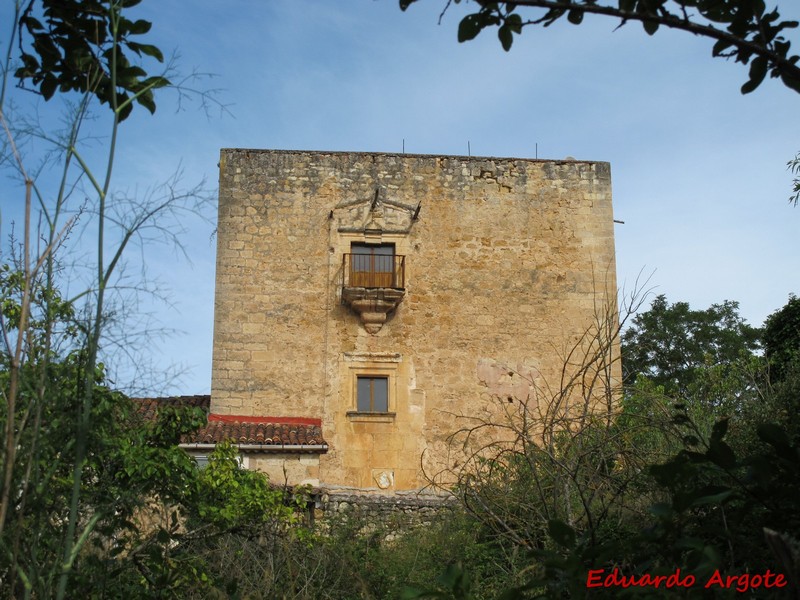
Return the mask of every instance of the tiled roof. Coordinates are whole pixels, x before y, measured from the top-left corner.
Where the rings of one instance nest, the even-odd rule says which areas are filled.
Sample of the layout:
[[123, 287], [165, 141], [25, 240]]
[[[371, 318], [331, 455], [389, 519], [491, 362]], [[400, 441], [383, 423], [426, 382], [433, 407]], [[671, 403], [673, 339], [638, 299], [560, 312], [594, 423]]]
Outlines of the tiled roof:
[[[322, 436], [320, 419], [296, 417], [261, 417], [209, 414], [208, 423], [196, 431], [182, 438], [181, 445], [189, 448], [199, 445], [211, 445], [224, 441], [229, 441], [240, 446], [243, 451], [268, 452], [327, 452], [327, 444]], [[155, 420], [158, 409], [167, 405], [182, 407], [200, 407], [208, 413], [210, 406], [210, 395], [198, 395], [196, 396], [178, 396], [163, 398], [132, 398], [140, 414], [147, 420]]]
[[155, 420], [158, 408], [168, 405], [176, 407], [197, 407], [203, 409], [207, 414], [210, 407], [210, 395], [195, 395], [193, 396], [179, 396], [156, 398], [131, 398], [131, 400], [138, 409], [139, 414], [147, 420]]

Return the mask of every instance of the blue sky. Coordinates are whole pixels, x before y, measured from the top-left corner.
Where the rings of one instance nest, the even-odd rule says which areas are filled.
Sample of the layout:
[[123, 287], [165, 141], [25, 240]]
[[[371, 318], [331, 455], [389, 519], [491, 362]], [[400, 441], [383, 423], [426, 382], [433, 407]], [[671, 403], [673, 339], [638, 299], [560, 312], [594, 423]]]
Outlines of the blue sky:
[[[743, 66], [711, 57], [711, 42], [679, 32], [661, 31], [651, 38], [635, 23], [619, 28], [611, 19], [587, 17], [579, 28], [566, 23], [525, 31], [508, 54], [489, 30], [470, 43], [457, 44], [455, 30], [466, 8], [455, 4], [436, 25], [445, 0], [422, 0], [403, 14], [394, 0], [273, 0], [268, 2], [144, 0], [135, 16], [153, 21], [150, 43], [179, 54], [179, 70], [216, 74], [196, 85], [215, 88], [228, 111], [201, 111], [191, 102], [178, 109], [174, 95], [162, 97], [154, 118], [139, 110], [122, 129], [116, 186], [130, 193], [140, 193], [182, 167], [186, 184], [204, 179], [215, 188], [220, 147], [400, 152], [466, 155], [468, 142], [473, 155], [526, 157], [587, 159], [611, 162], [615, 216], [626, 223], [616, 227], [618, 283], [629, 288], [640, 273], [651, 274], [650, 284], [673, 301], [687, 301], [698, 309], [726, 299], [739, 301], [742, 315], [755, 326], [800, 290], [798, 282], [800, 211], [787, 205], [792, 180], [785, 165], [800, 149], [800, 95], [771, 79], [747, 97], [738, 93], [748, 74]], [[158, 393], [204, 393], [210, 390], [215, 246], [212, 224], [185, 219], [187, 261], [173, 250], [151, 246], [130, 256], [127, 267], [136, 273], [141, 260], [169, 292], [169, 305], [146, 301], [143, 309], [183, 335], [170, 334], [143, 347], [156, 369], [179, 363], [190, 372], [153, 390]], [[1, 189], [4, 237], [18, 205], [19, 190], [6, 180]], [[33, 95], [16, 92], [16, 101], [46, 116], [55, 106], [37, 104]], [[798, 2], [780, 2], [784, 17], [800, 18]], [[131, 390], [143, 385], [120, 374], [119, 383]], [[800, 35], [792, 33], [795, 52], [800, 51]]]

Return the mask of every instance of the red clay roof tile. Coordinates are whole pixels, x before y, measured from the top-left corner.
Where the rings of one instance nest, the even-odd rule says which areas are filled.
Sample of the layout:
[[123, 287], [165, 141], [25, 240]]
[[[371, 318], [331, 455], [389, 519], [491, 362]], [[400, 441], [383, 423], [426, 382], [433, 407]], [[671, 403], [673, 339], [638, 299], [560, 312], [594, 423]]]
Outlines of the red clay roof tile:
[[[228, 440], [235, 444], [251, 446], [248, 451], [278, 452], [327, 452], [327, 443], [322, 436], [321, 423], [319, 419], [299, 417], [257, 417], [226, 415], [210, 415], [207, 424], [181, 440], [182, 445], [213, 444]], [[177, 396], [162, 398], [131, 398], [141, 416], [147, 420], [155, 420], [159, 408], [166, 406], [187, 407], [198, 407], [208, 412], [210, 408], [210, 395], [197, 395], [195, 396]]]

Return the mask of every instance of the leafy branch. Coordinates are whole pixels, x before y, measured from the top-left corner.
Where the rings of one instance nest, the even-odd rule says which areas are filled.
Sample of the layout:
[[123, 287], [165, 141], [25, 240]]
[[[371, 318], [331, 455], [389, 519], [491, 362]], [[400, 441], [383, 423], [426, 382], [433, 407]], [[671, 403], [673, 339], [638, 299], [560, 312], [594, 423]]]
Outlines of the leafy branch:
[[102, 103], [116, 108], [121, 122], [131, 113], [134, 101], [152, 113], [156, 110], [153, 90], [170, 85], [170, 81], [162, 75], [152, 76], [133, 59], [151, 58], [162, 64], [165, 59], [160, 49], [153, 45], [139, 42], [137, 37], [149, 33], [152, 23], [141, 19], [129, 20], [121, 12], [139, 4], [141, 0], [29, 0], [18, 21], [19, 35], [18, 39], [19, 53], [22, 65], [14, 72], [21, 86], [30, 81], [47, 101], [57, 92], [75, 92], [93, 95]]
[[787, 163], [787, 166], [790, 171], [795, 177], [793, 181], [793, 192], [788, 201], [794, 206], [797, 206], [800, 201], [800, 153], [798, 153], [795, 158]]
[[[549, 26], [565, 16], [570, 23], [577, 25], [582, 23], [585, 14], [596, 14], [620, 19], [620, 27], [631, 21], [640, 22], [648, 34], [652, 35], [662, 26], [714, 40], [713, 56], [732, 58], [737, 62], [750, 66], [748, 80], [741, 88], [742, 93], [752, 92], [760, 85], [768, 74], [773, 78], [778, 78], [789, 88], [800, 94], [800, 56], [790, 54], [791, 43], [785, 36], [785, 30], [797, 28], [798, 21], [782, 20], [777, 7], [768, 11], [764, 0], [617, 0], [615, 4], [601, 4], [594, 0], [521, 0], [513, 2], [490, 2], [486, 0], [475, 0], [480, 7], [478, 11], [467, 15], [459, 22], [458, 39], [460, 43], [473, 39], [484, 29], [497, 26], [499, 40], [506, 51], [511, 49], [514, 34], [520, 35], [524, 27], [532, 25]], [[542, 9], [543, 13], [527, 19], [517, 12], [518, 8]], [[405, 10], [417, 0], [400, 0], [400, 9]], [[462, 0], [448, 0], [443, 13], [454, 3], [459, 4]]]

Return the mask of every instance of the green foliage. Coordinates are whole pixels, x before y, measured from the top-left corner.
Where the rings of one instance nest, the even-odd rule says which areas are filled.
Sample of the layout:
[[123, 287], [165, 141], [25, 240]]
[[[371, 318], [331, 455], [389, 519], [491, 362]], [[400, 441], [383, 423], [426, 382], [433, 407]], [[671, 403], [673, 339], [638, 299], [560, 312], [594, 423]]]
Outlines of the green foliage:
[[770, 423], [752, 424], [760, 441], [741, 453], [736, 453], [726, 440], [728, 420], [721, 420], [715, 426], [710, 437], [695, 444], [689, 444], [666, 463], [652, 467], [651, 472], [656, 482], [668, 491], [668, 502], [653, 507], [653, 513], [659, 518], [654, 527], [645, 533], [656, 548], [663, 548], [662, 557], [703, 577], [709, 577], [716, 568], [731, 572], [762, 572], [768, 568], [774, 569], [778, 558], [771, 553], [763, 538], [763, 528], [775, 529], [796, 537], [800, 532], [800, 521], [797, 517], [796, 501], [800, 488], [800, 445], [786, 435], [786, 424]]
[[[296, 524], [291, 527], [278, 523], [253, 524], [211, 534], [174, 536], [172, 549], [167, 557], [183, 577], [182, 588], [175, 587], [174, 596], [188, 599], [223, 597], [255, 600], [276, 598], [315, 599], [398, 598], [407, 584], [426, 589], [438, 577], [441, 564], [459, 560], [470, 574], [471, 590], [476, 598], [493, 598], [512, 581], [491, 545], [482, 539], [476, 523], [458, 510], [446, 511], [426, 517], [425, 523], [395, 515], [385, 520], [370, 518], [355, 509], [327, 517], [316, 532], [310, 532]], [[135, 575], [139, 572], [129, 568], [117, 577], [129, 582], [124, 589], [121, 584], [115, 590], [129, 589], [141, 595]], [[183, 565], [188, 563], [204, 575], [204, 579], [192, 576], [190, 582]], [[157, 588], [149, 587], [147, 592], [155, 594]]]
[[267, 478], [263, 473], [243, 469], [238, 462], [238, 451], [229, 443], [217, 444], [214, 451], [209, 457], [208, 465], [199, 472], [196, 488], [195, 505], [199, 518], [223, 528], [231, 528], [277, 521], [285, 523], [292, 523], [294, 512], [291, 506], [284, 505], [284, 491], [271, 487]]
[[[510, 450], [507, 444], [496, 443], [494, 456], [474, 465], [471, 477], [463, 478], [460, 496], [480, 527], [504, 542], [494, 548], [516, 548], [527, 564], [521, 580], [507, 582], [498, 598], [555, 598], [592, 597], [649, 598], [692, 597], [702, 592], [710, 597], [727, 597], [728, 590], [702, 588], [713, 574], [780, 573], [795, 582], [800, 571], [800, 522], [796, 508], [800, 487], [800, 366], [792, 357], [779, 382], [770, 381], [764, 358], [757, 354], [757, 331], [740, 320], [734, 303], [713, 306], [708, 311], [692, 311], [683, 303], [668, 305], [662, 296], [634, 324], [627, 351], [640, 361], [635, 384], [627, 388], [611, 421], [596, 418], [554, 433], [549, 444], [540, 444], [528, 433], [524, 438], [529, 443]], [[589, 570], [626, 577], [692, 575], [698, 583], [684, 590], [639, 586], [587, 589]], [[461, 598], [469, 595], [465, 587], [455, 588], [452, 563], [437, 585], [414, 586], [407, 597]], [[767, 321], [779, 342], [795, 347], [794, 306], [792, 301]], [[774, 597], [786, 591], [762, 588], [749, 590], [752, 597]], [[458, 576], [467, 582], [469, 565]]]
[[143, 20], [130, 21], [122, 12], [138, 4], [141, 0], [31, 0], [18, 20], [20, 33], [24, 36], [20, 44], [22, 66], [17, 69], [15, 75], [22, 83], [29, 79], [46, 101], [57, 93], [75, 92], [92, 94], [102, 103], [107, 103], [112, 110], [119, 111], [119, 121], [124, 120], [133, 109], [133, 100], [153, 114], [155, 110], [154, 90], [169, 85], [169, 80], [162, 76], [149, 76], [143, 67], [131, 61], [134, 54], [137, 58], [148, 57], [163, 63], [163, 53], [155, 46], [137, 41], [151, 30], [151, 23]]
[[681, 437], [675, 429], [672, 415], [674, 401], [665, 395], [663, 388], [645, 377], [639, 377], [634, 384], [628, 387], [620, 400], [620, 410], [615, 419], [614, 424], [615, 433], [623, 439], [625, 446], [633, 450], [643, 464], [650, 464], [664, 460], [670, 454], [681, 447]]
[[800, 153], [787, 163], [787, 167], [794, 176], [792, 194], [789, 199], [790, 204], [797, 206], [800, 201]]
[[473, 597], [471, 593], [471, 584], [469, 575], [464, 569], [462, 564], [456, 562], [449, 565], [436, 579], [437, 588], [433, 589], [426, 589], [409, 586], [404, 589], [400, 597], [403, 600], [427, 599], [458, 600], [469, 600]]
[[[164, 416], [155, 424], [138, 423], [135, 409], [123, 395], [106, 388], [104, 370], [100, 364], [97, 371], [91, 418], [92, 426], [86, 441], [87, 449], [83, 471], [79, 512], [85, 525], [91, 524], [84, 548], [74, 557], [74, 576], [69, 589], [80, 590], [106, 572], [113, 573], [119, 567], [115, 563], [142, 532], [137, 529], [136, 516], [153, 497], [168, 502], [186, 498], [187, 488], [192, 484], [196, 469], [190, 457], [176, 446], [174, 436], [197, 426], [206, 417], [193, 411], [180, 415], [183, 425], [173, 423], [178, 415]], [[34, 395], [22, 394], [22, 415], [36, 415], [38, 428], [23, 430], [17, 442], [24, 450], [12, 480], [14, 503], [11, 510], [12, 517], [3, 532], [3, 548], [14, 548], [14, 555], [0, 554], [0, 595], [14, 596], [14, 588], [22, 595], [21, 585], [40, 598], [53, 596], [67, 522], [63, 517], [68, 511], [75, 457], [74, 426], [83, 384], [81, 375], [85, 369], [85, 353], [77, 349], [59, 361], [50, 360], [46, 375], [47, 402], [42, 402]], [[0, 374], [4, 389], [8, 381], [8, 371], [2, 370]]]
[[630, 327], [623, 333], [621, 341], [624, 381], [632, 383], [642, 374], [658, 386], [662, 386], [665, 394], [685, 397], [697, 392], [707, 368], [718, 368], [725, 377], [741, 360], [748, 361], [759, 348], [759, 330], [748, 325], [738, 314], [738, 302], [726, 301], [704, 310], [692, 310], [686, 302], [669, 304], [663, 294], [654, 299], [649, 310], [635, 316]]
[[[119, 264], [127, 245], [152, 226], [169, 236], [169, 225], [154, 219], [192, 206], [194, 191], [184, 195], [169, 185], [165, 196], [121, 206], [113, 193], [112, 180], [118, 125], [129, 115], [135, 102], [154, 112], [154, 91], [170, 83], [164, 76], [149, 76], [140, 62], [164, 60], [158, 48], [141, 42], [151, 23], [125, 16], [140, 0], [33, 0], [15, 3], [15, 22], [3, 70], [3, 90], [13, 72], [22, 84], [31, 83], [46, 100], [74, 93], [83, 97], [69, 109], [68, 135], [56, 142], [54, 132], [31, 130], [29, 123], [10, 122], [7, 107], [0, 105], [6, 165], [24, 180], [25, 224], [18, 240], [12, 234], [0, 273], [0, 425], [4, 433], [0, 456], [0, 597], [181, 597], [187, 589], [209, 587], [202, 561], [179, 553], [189, 515], [196, 516], [199, 481], [195, 464], [177, 445], [180, 436], [205, 421], [201, 410], [162, 411], [156, 423], [144, 423], [126, 397], [108, 387], [105, 367], [98, 357], [113, 315], [109, 305]], [[98, 255], [85, 257], [87, 270], [98, 275], [88, 282], [59, 267], [59, 257], [77, 218], [63, 216], [78, 213], [91, 220], [85, 225], [97, 233]], [[82, 156], [82, 130], [96, 101], [109, 106], [114, 114], [106, 154]], [[20, 151], [31, 134], [54, 142], [32, 173]], [[78, 199], [89, 205], [68, 206], [77, 186], [95, 197]], [[54, 282], [65, 281], [78, 304], [64, 300]], [[50, 163], [57, 172], [53, 195], [45, 190]], [[220, 531], [217, 524], [204, 521], [199, 530]], [[16, 44], [22, 66], [11, 65]], [[88, 164], [96, 160], [104, 164], [95, 172]], [[233, 509], [227, 516], [245, 522]], [[242, 488], [255, 485], [244, 478]]]
[[[34, 362], [43, 358], [43, 354], [48, 348], [53, 351], [63, 346], [67, 348], [73, 347], [81, 331], [77, 325], [74, 305], [62, 297], [59, 291], [52, 286], [48, 286], [40, 279], [35, 279], [31, 285], [25, 343], [26, 351], [24, 359]], [[0, 314], [4, 328], [8, 335], [16, 335], [19, 331], [25, 282], [25, 277], [22, 271], [10, 263], [1, 263], [0, 268]], [[7, 369], [10, 358], [9, 349], [7, 347], [1, 355]]]
[[[81, 514], [95, 516], [96, 523], [83, 550], [76, 558], [67, 591], [70, 598], [89, 594], [103, 588], [105, 597], [183, 598], [196, 593], [203, 597], [220, 586], [230, 585], [223, 568], [214, 572], [207, 557], [198, 553], [202, 539], [212, 541], [238, 530], [245, 539], [262, 536], [283, 536], [302, 546], [302, 536], [290, 529], [297, 524], [296, 505], [286, 503], [282, 492], [271, 487], [265, 475], [239, 467], [236, 450], [229, 444], [221, 444], [210, 457], [209, 467], [199, 470], [189, 455], [177, 446], [178, 438], [206, 420], [199, 408], [161, 410], [155, 423], [142, 422], [132, 405], [122, 395], [104, 390], [93, 416], [93, 434], [90, 442], [81, 501]], [[41, 597], [51, 596], [65, 523], [56, 516], [64, 514], [71, 484], [68, 446], [63, 445], [66, 431], [49, 425], [42, 433], [53, 443], [38, 449], [37, 469], [49, 469], [37, 488], [29, 493], [24, 506], [15, 507], [16, 521], [7, 529], [4, 544], [17, 547], [16, 568], [24, 574], [32, 592]], [[0, 556], [0, 579], [10, 586], [9, 570], [13, 568], [7, 556]], [[0, 595], [14, 596], [8, 587], [0, 586]], [[61, 426], [69, 428], [71, 419], [60, 421]]]
[[769, 362], [771, 379], [775, 382], [782, 381], [792, 365], [800, 363], [800, 298], [791, 295], [786, 305], [773, 313], [766, 319], [763, 336], [765, 355]]
[[[616, 569], [624, 576], [669, 575], [678, 571], [696, 578], [698, 583], [683, 592], [688, 597], [695, 595], [716, 571], [727, 574], [774, 572], [795, 578], [800, 554], [791, 542], [800, 536], [800, 519], [795, 508], [800, 488], [800, 437], [789, 435], [790, 423], [749, 423], [758, 440], [740, 452], [735, 451], [727, 418], [717, 422], [706, 438], [681, 405], [674, 414], [675, 427], [683, 431], [684, 445], [664, 462], [654, 463], [645, 471], [661, 497], [648, 503], [644, 512], [620, 509], [616, 525], [608, 529], [587, 520], [571, 523], [558, 518], [546, 520], [542, 536], [527, 551], [527, 580], [521, 584], [507, 584], [498, 598], [570, 598], [587, 596], [587, 574], [591, 568], [609, 573]], [[406, 590], [406, 598], [469, 598], [469, 569], [452, 562], [439, 577], [435, 586], [412, 586]], [[592, 597], [669, 598], [682, 594], [680, 590], [659, 587], [617, 587], [593, 590]], [[776, 589], [751, 589], [751, 597], [776, 597]], [[782, 553], [774, 553], [774, 538], [782, 540]], [[726, 596], [719, 590], [711, 590], [709, 597]], [[581, 494], [587, 493], [586, 479]], [[617, 483], [625, 482], [621, 472]]]
[[[512, 2], [478, 2], [479, 10], [463, 17], [458, 28], [458, 41], [462, 42], [474, 39], [483, 29], [498, 27], [498, 37], [504, 50], [510, 50], [514, 34], [521, 34], [523, 27], [533, 25], [550, 26], [565, 16], [571, 24], [580, 25], [585, 14], [605, 15], [620, 20], [620, 26], [632, 21], [639, 21], [650, 36], [661, 27], [673, 28], [711, 39], [715, 42], [712, 51], [713, 56], [731, 58], [744, 65], [750, 65], [748, 80], [740, 89], [743, 94], [751, 92], [759, 86], [768, 74], [773, 78], [779, 78], [789, 88], [800, 93], [800, 56], [790, 54], [791, 41], [786, 37], [787, 31], [798, 27], [797, 21], [782, 20], [777, 7], [768, 10], [764, 0], [619, 0], [603, 3], [593, 0], [520, 0]], [[521, 16], [519, 10], [526, 9], [541, 10], [528, 18]], [[405, 10], [418, 0], [399, 0], [400, 9]], [[461, 0], [453, 0], [453, 4], [459, 4]]]
[[[332, 522], [328, 534], [322, 538], [329, 550], [339, 555], [343, 563], [342, 567], [354, 583], [349, 593], [330, 596], [345, 598], [353, 597], [353, 591], [358, 590], [358, 597], [378, 598], [417, 597], [411, 594], [445, 594], [431, 597], [454, 597], [493, 598], [514, 581], [524, 564], [514, 565], [514, 558], [505, 554], [488, 533], [472, 518], [455, 506], [425, 518], [425, 524], [399, 517], [380, 524], [364, 521], [356, 514], [347, 514], [341, 520]], [[450, 565], [445, 574], [441, 573], [443, 565]], [[470, 573], [468, 578], [459, 574]]]
[[[16, 455], [10, 456], [4, 442], [1, 456], [10, 469], [10, 483], [0, 482], [2, 493], [11, 503], [8, 520], [0, 535], [0, 597], [55, 597], [68, 521], [77, 455], [76, 426], [84, 407], [86, 372], [93, 372], [92, 401], [85, 434], [78, 510], [81, 539], [70, 559], [71, 575], [64, 590], [68, 596], [91, 595], [100, 588], [107, 597], [143, 597], [182, 598], [191, 591], [211, 591], [215, 585], [203, 559], [186, 551], [187, 541], [200, 536], [217, 536], [233, 528], [270, 527], [279, 532], [294, 524], [295, 504], [286, 505], [283, 493], [270, 487], [266, 476], [240, 468], [234, 447], [222, 443], [212, 455], [207, 469], [200, 471], [190, 456], [178, 447], [181, 437], [205, 423], [207, 417], [202, 409], [167, 406], [158, 411], [155, 421], [145, 421], [127, 397], [107, 387], [105, 366], [98, 362], [92, 370], [71, 305], [37, 277], [31, 282], [29, 316], [24, 333], [14, 412], [0, 411], [0, 427], [14, 436]], [[18, 338], [26, 278], [10, 265], [0, 266], [0, 312], [6, 336]], [[0, 390], [5, 398], [10, 397], [12, 343], [0, 350]]]
[[[154, 497], [154, 502], [139, 505], [142, 513], [149, 515], [150, 527], [139, 525], [131, 529], [121, 549], [130, 554], [108, 558], [106, 568], [110, 565], [122, 576], [119, 581], [108, 581], [105, 585], [123, 597], [122, 590], [135, 590], [150, 597], [184, 598], [196, 595], [207, 598], [211, 593], [234, 592], [240, 587], [229, 575], [230, 564], [218, 564], [214, 554], [222, 551], [221, 541], [227, 548], [238, 540], [241, 548], [259, 544], [258, 540], [285, 537], [287, 544], [302, 544], [302, 529], [291, 529], [297, 522], [294, 504], [287, 504], [281, 491], [271, 488], [265, 475], [244, 469], [239, 464], [237, 451], [230, 443], [220, 444], [209, 457], [209, 465], [199, 470], [187, 454], [173, 445], [173, 451], [182, 455], [171, 457], [162, 452], [160, 458], [173, 473], [154, 472], [152, 461], [137, 463], [143, 476], [155, 486], [147, 495], [140, 495], [140, 500]], [[176, 423], [193, 424], [194, 414], [169, 411], [161, 415], [154, 429], [178, 432]]]

